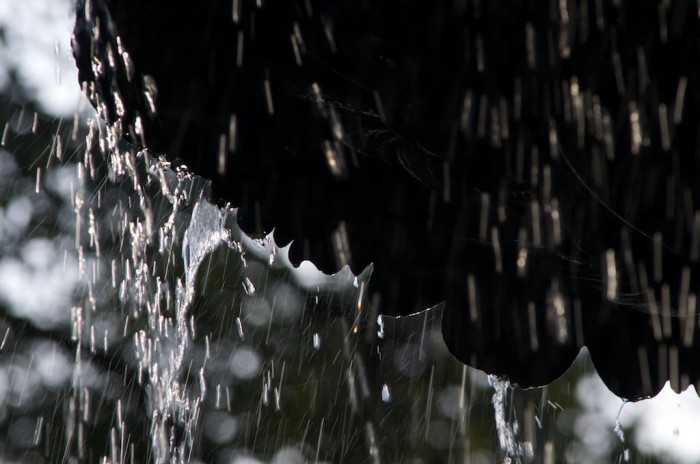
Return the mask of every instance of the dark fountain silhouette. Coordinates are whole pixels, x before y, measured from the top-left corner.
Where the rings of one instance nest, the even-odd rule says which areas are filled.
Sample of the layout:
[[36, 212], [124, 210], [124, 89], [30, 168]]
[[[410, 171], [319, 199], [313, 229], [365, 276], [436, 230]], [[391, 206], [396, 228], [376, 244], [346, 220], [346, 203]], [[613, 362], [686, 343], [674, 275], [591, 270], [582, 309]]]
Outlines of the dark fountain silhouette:
[[292, 262], [308, 259], [329, 274], [348, 263], [356, 274], [374, 262], [371, 288], [386, 315], [404, 315], [446, 301], [442, 333], [452, 354], [466, 364], [526, 386], [547, 384], [562, 374], [585, 344], [604, 383], [619, 396], [636, 399], [657, 393], [667, 379], [677, 391], [700, 381], [696, 334], [700, 246], [700, 142], [700, 20], [694, 2], [599, 2], [567, 3], [514, 1], [362, 2], [335, 0], [215, 2], [205, 8], [194, 2], [155, 0], [96, 0], [79, 2], [74, 44], [81, 80], [106, 107], [105, 120], [120, 125], [123, 138], [213, 180], [213, 197], [239, 206], [241, 227], [250, 233], [274, 231], [279, 245], [294, 240]]

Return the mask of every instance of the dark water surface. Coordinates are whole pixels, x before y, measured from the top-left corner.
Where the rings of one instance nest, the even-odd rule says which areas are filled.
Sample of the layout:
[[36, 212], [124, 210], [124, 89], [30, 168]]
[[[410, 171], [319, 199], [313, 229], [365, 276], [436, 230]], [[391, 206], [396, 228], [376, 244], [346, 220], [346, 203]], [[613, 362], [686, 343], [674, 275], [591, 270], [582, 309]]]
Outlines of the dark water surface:
[[443, 335], [450, 352], [462, 362], [526, 386], [545, 385], [563, 374], [583, 346], [587, 347], [605, 384], [619, 396], [634, 399], [655, 395], [668, 379], [676, 392], [700, 381], [695, 335], [700, 225], [694, 206], [700, 201], [697, 185], [700, 78], [697, 5], [686, 2], [645, 3], [627, 2], [473, 2], [442, 0], [429, 7], [414, 1], [359, 5], [343, 0], [312, 0], [281, 5], [240, 0], [199, 9], [186, 2], [80, 2], [73, 41], [81, 81], [117, 136], [212, 180], [212, 198], [237, 205], [242, 229], [262, 236], [274, 228], [277, 244], [289, 244], [292, 263], [308, 259], [328, 274], [347, 264], [357, 274], [373, 262], [371, 296], [385, 315], [406, 315], [444, 302]]

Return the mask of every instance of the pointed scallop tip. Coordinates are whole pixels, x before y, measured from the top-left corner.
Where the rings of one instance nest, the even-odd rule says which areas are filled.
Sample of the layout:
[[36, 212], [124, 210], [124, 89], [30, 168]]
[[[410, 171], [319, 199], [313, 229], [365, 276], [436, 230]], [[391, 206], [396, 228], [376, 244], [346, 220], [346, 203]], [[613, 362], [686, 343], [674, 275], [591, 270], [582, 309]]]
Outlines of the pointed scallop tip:
[[300, 287], [310, 289], [330, 286], [339, 289], [352, 286], [356, 282], [368, 282], [374, 268], [374, 263], [370, 263], [358, 274], [354, 274], [350, 266], [346, 264], [333, 274], [328, 274], [319, 269], [312, 261], [305, 260], [297, 265], [293, 264], [288, 256], [294, 241], [281, 246], [277, 242], [275, 236], [276, 228], [274, 228], [261, 239], [252, 238], [240, 225], [238, 221], [238, 214], [239, 208], [227, 203], [223, 208], [229, 217], [230, 222], [233, 227], [232, 236], [240, 241], [246, 253], [262, 261], [266, 261], [275, 268], [280, 269], [286, 268]]

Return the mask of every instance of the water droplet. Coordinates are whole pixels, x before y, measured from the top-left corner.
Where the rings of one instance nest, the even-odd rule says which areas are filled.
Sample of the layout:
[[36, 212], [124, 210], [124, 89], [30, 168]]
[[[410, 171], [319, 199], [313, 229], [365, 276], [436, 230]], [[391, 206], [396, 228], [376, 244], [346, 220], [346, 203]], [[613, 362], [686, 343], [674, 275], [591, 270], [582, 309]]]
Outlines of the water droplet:
[[246, 295], [250, 296], [254, 296], [255, 294], [255, 288], [253, 284], [247, 276], [242, 284], [244, 288]]
[[391, 401], [391, 396], [389, 388], [387, 384], [384, 384], [382, 388], [381, 394], [382, 400], [383, 402], [388, 403]]

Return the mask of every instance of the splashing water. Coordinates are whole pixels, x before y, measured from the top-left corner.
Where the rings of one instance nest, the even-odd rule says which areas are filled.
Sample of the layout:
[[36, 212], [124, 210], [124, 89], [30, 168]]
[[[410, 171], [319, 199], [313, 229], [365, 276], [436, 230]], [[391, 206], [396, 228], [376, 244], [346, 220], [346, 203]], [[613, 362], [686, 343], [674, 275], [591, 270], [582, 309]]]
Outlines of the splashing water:
[[[382, 306], [369, 281], [371, 267], [356, 277], [347, 267], [330, 277], [308, 262], [293, 267], [286, 247], [277, 246], [273, 233], [261, 239], [249, 237], [238, 226], [237, 210], [208, 203], [209, 184], [196, 176], [119, 141], [120, 127], [103, 125], [97, 118], [78, 121], [75, 129], [46, 120], [9, 101], [11, 121], [5, 122], [0, 171], [11, 183], [0, 182], [0, 242], [4, 271], [0, 292], [4, 297], [0, 332], [0, 460], [4, 461], [73, 462], [436, 462], [494, 461], [521, 462], [541, 457], [551, 463], [566, 450], [568, 437], [552, 425], [572, 411], [554, 408], [546, 415], [522, 414], [516, 399], [533, 397], [493, 377], [489, 389], [483, 376], [450, 358], [439, 333], [440, 308], [398, 319], [380, 316]], [[37, 163], [42, 169], [27, 175], [6, 159], [26, 140], [50, 154]], [[610, 297], [620, 291], [614, 265], [616, 255], [611, 254], [607, 279]], [[156, 85], [145, 76], [148, 106], [155, 112]], [[120, 47], [112, 55], [131, 69], [128, 53]], [[559, 319], [551, 319], [556, 334], [567, 335]], [[266, 91], [270, 114], [281, 107]], [[561, 308], [553, 297], [552, 314], [559, 317]], [[107, 72], [110, 63], [105, 60], [95, 72]], [[143, 127], [137, 123], [133, 130], [143, 137]], [[635, 434], [627, 434], [625, 445], [633, 443]], [[20, 284], [6, 277], [26, 276]], [[535, 420], [541, 427], [527, 434]], [[487, 435], [495, 423], [498, 436]], [[124, 109], [117, 93], [114, 105]], [[625, 448], [625, 460], [635, 452]], [[14, 190], [14, 201], [4, 194]]]
[[492, 403], [494, 410], [496, 425], [500, 447], [505, 453], [504, 463], [510, 463], [514, 459], [519, 462], [533, 458], [533, 451], [532, 444], [527, 442], [521, 442], [516, 439], [519, 432], [519, 427], [517, 419], [508, 420], [510, 414], [506, 412], [509, 394], [512, 390], [509, 381], [500, 379], [496, 376], [490, 375], [488, 378], [490, 384], [495, 391], [492, 398]]

